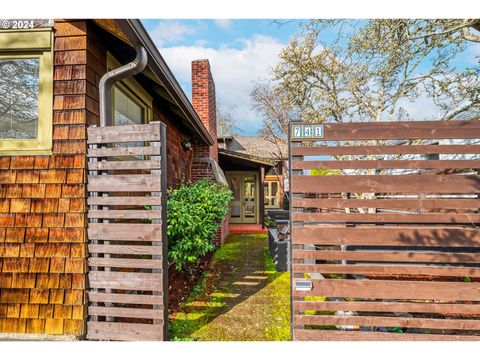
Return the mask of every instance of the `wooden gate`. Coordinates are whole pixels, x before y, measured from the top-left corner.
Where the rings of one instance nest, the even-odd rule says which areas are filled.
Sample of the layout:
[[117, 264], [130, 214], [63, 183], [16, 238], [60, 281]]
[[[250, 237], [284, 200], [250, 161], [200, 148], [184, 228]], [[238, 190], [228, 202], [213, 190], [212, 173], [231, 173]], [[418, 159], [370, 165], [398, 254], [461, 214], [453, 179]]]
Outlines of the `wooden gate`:
[[89, 127], [88, 132], [88, 193], [88, 251], [89, 279], [87, 338], [98, 340], [164, 340], [166, 336], [167, 312], [167, 276], [165, 220], [166, 158], [166, 138], [165, 125], [156, 122], [151, 124], [104, 127]]
[[480, 120], [450, 121], [351, 123], [315, 125], [292, 123], [290, 129], [290, 157], [291, 181], [293, 340], [478, 340], [480, 333], [480, 184]]

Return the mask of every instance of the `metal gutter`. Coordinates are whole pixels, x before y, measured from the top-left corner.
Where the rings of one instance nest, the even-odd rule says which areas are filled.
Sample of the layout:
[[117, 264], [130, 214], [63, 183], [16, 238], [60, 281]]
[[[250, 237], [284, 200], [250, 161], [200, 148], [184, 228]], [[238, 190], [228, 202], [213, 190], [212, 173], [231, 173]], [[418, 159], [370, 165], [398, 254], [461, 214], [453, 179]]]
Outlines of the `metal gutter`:
[[168, 93], [176, 102], [187, 120], [198, 133], [202, 139], [210, 146], [215, 144], [214, 140], [202, 122], [192, 105], [175, 78], [147, 32], [139, 19], [120, 19], [118, 22], [119, 27], [123, 30], [132, 42], [134, 46], [144, 46], [148, 55], [148, 66], [160, 80]]
[[145, 69], [148, 59], [146, 49], [142, 46], [136, 46], [136, 58], [131, 62], [118, 68], [112, 70], [103, 75], [99, 83], [99, 96], [100, 118], [100, 127], [110, 126], [113, 125], [112, 87], [115, 83], [125, 78], [130, 77], [141, 72]]

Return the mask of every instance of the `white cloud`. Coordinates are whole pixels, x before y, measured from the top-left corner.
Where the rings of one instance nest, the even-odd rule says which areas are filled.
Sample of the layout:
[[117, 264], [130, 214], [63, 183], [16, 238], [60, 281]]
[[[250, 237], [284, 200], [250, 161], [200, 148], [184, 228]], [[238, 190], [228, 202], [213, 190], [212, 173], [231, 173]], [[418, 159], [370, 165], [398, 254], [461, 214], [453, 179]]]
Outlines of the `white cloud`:
[[466, 52], [469, 62], [469, 65], [478, 65], [480, 61], [480, 43], [478, 43], [472, 42], [468, 44]]
[[232, 24], [232, 21], [229, 19], [215, 19], [214, 21], [216, 25], [220, 28], [224, 30], [226, 30], [230, 28]]
[[445, 116], [445, 112], [440, 107], [435, 104], [434, 100], [430, 97], [424, 92], [422, 92], [419, 97], [412, 101], [407, 98], [402, 98], [398, 101], [397, 106], [397, 110], [401, 107], [405, 109], [409, 115], [410, 119], [418, 121], [423, 120], [440, 120]]
[[196, 34], [196, 28], [192, 26], [188, 26], [178, 21], [172, 20], [164, 20], [159, 22], [157, 26], [153, 30], [149, 31], [150, 36], [158, 47], [162, 47], [168, 44], [173, 44], [183, 40], [186, 36]]
[[238, 126], [252, 134], [261, 126], [261, 119], [253, 112], [249, 95], [254, 81], [269, 77], [270, 68], [278, 62], [278, 56], [281, 50], [285, 45], [277, 39], [262, 35], [255, 35], [251, 38], [239, 40], [242, 45], [239, 49], [225, 45], [217, 49], [201, 46], [175, 46], [159, 49], [162, 55], [187, 94], [190, 96], [191, 86], [191, 61], [198, 59], [208, 59], [210, 63], [212, 72], [216, 87], [217, 101], [221, 109], [235, 109], [232, 115], [237, 121]]

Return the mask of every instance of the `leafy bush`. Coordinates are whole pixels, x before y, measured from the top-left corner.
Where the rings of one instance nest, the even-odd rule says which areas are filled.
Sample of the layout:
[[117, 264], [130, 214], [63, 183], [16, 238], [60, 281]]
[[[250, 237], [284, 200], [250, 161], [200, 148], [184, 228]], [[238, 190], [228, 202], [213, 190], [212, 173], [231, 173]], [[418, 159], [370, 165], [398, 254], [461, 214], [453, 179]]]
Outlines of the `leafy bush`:
[[167, 230], [169, 249], [169, 260], [174, 263], [177, 270], [183, 270], [187, 264], [196, 264], [201, 257], [214, 249], [215, 233], [220, 228], [220, 223], [228, 213], [228, 205], [233, 195], [228, 187], [205, 180], [194, 183], [182, 183], [179, 187], [168, 190], [167, 213]]
[[266, 226], [268, 228], [276, 227], [276, 221], [269, 216], [268, 213], [265, 213], [264, 216], [264, 226]]

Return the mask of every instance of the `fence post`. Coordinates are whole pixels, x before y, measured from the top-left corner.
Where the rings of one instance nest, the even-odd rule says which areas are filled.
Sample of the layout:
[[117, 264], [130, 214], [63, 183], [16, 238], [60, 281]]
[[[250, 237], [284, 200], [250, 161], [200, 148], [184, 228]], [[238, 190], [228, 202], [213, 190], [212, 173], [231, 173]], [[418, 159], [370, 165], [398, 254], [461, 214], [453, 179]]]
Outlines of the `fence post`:
[[[161, 161], [160, 170], [152, 170], [151, 174], [160, 174], [161, 188], [160, 193], [156, 192], [152, 192], [151, 197], [161, 197], [161, 206], [156, 205], [152, 206], [152, 210], [162, 210], [162, 219], [153, 219], [152, 223], [157, 224], [161, 224], [161, 242], [153, 242], [152, 246], [162, 246], [162, 256], [154, 255], [152, 259], [162, 260], [162, 270], [156, 269], [153, 270], [154, 273], [162, 273], [163, 277], [163, 288], [162, 292], [154, 292], [154, 295], [161, 295], [163, 298], [163, 310], [164, 318], [161, 320], [154, 320], [154, 324], [160, 324], [164, 326], [163, 339], [168, 341], [168, 252], [166, 230], [166, 149], [166, 125], [160, 122], [156, 121], [150, 124], [158, 124], [160, 130], [159, 132], [160, 136], [159, 141], [151, 142], [151, 147], [160, 147], [160, 155], [152, 156], [151, 159], [157, 161]], [[154, 305], [154, 309], [161, 309], [160, 305]]]
[[[93, 157], [86, 160], [89, 162], [96, 162], [99, 160], [95, 157]], [[95, 149], [97, 148], [97, 144], [92, 144], [88, 145], [90, 150]], [[86, 206], [93, 210], [97, 210], [99, 206], [95, 205], [89, 205], [91, 206]], [[91, 175], [97, 175], [99, 171], [89, 171], [88, 174]], [[92, 315], [91, 317], [93, 321], [98, 321], [98, 316], [96, 315]], [[91, 195], [93, 197], [97, 197], [99, 193], [95, 192], [92, 192]], [[93, 223], [98, 223], [98, 219], [94, 218], [90, 220]], [[98, 244], [98, 240], [92, 240], [91, 243], [94, 244]], [[97, 271], [98, 269], [96, 266], [91, 268], [93, 271]], [[92, 302], [92, 306], [98, 306], [97, 302]], [[94, 257], [98, 257], [98, 253], [93, 253], [92, 256]], [[87, 295], [87, 309], [89, 305], [88, 302], [88, 293]], [[87, 198], [91, 196], [90, 195], [87, 190]], [[97, 125], [93, 125], [90, 127], [95, 128], [96, 126]], [[98, 289], [89, 289], [91, 290], [98, 291]], [[87, 250], [89, 241], [87, 239]], [[88, 310], [87, 312], [87, 321], [88, 319]], [[87, 232], [88, 230], [88, 223], [87, 225]], [[88, 267], [88, 262], [87, 265]]]
[[161, 227], [162, 229], [161, 234], [162, 240], [161, 244], [162, 248], [162, 264], [163, 286], [162, 297], [163, 295], [163, 322], [164, 332], [163, 334], [164, 340], [169, 340], [168, 329], [168, 288], [169, 290], [168, 281], [168, 250], [167, 227], [167, 154], [166, 147], [167, 143], [166, 130], [166, 124], [159, 122], [160, 128], [160, 158], [161, 164], [160, 168], [161, 178], [161, 208], [162, 214]]

